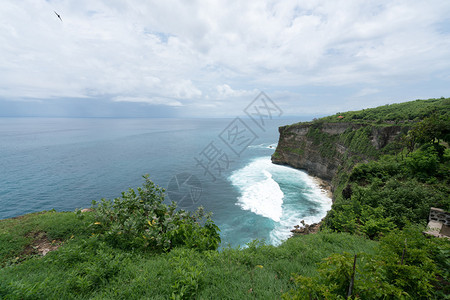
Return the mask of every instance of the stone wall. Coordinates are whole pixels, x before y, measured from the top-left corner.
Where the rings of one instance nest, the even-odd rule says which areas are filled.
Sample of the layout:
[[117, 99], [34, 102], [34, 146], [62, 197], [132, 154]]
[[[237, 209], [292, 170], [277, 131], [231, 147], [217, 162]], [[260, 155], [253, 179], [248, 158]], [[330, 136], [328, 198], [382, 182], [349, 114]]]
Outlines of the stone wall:
[[445, 225], [450, 226], [450, 213], [438, 208], [433, 208], [433, 206], [430, 210], [429, 219], [431, 221], [435, 221], [443, 223]]
[[433, 206], [430, 210], [429, 221], [428, 226], [428, 230], [423, 233], [430, 235], [442, 238], [450, 238], [450, 213], [438, 208], [433, 208]]

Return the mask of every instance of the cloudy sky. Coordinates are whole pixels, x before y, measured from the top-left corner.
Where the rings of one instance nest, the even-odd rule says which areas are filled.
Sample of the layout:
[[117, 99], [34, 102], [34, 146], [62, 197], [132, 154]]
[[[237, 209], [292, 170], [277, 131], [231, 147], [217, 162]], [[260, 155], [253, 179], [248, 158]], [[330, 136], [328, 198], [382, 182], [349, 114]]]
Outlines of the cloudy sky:
[[206, 1], [78, 0], [0, 0], [0, 116], [197, 117], [232, 117], [243, 114], [243, 110], [260, 91], [265, 91], [287, 115], [321, 115], [417, 99], [450, 97], [450, 1], [260, 1]]

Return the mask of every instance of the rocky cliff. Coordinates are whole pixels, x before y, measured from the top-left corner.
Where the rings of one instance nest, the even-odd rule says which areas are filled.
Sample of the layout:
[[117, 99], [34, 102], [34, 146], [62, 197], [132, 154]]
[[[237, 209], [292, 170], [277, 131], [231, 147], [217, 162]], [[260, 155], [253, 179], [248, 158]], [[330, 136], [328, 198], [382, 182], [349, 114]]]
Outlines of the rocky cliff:
[[306, 170], [311, 175], [319, 177], [327, 182], [331, 183], [338, 171], [351, 169], [357, 162], [366, 161], [376, 158], [381, 154], [393, 151], [398, 147], [401, 134], [407, 131], [409, 127], [392, 124], [362, 124], [342, 122], [331, 123], [323, 122], [309, 122], [279, 127], [280, 136], [277, 148], [272, 157], [272, 163], [288, 165], [298, 169]]

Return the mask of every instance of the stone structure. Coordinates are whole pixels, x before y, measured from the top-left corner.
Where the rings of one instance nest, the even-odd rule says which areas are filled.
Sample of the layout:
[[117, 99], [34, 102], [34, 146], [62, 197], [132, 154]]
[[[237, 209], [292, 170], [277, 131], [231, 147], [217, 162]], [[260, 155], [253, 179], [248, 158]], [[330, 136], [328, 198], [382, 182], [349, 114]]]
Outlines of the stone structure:
[[430, 210], [428, 229], [425, 233], [433, 236], [450, 238], [450, 213], [438, 208], [433, 208], [433, 206]]

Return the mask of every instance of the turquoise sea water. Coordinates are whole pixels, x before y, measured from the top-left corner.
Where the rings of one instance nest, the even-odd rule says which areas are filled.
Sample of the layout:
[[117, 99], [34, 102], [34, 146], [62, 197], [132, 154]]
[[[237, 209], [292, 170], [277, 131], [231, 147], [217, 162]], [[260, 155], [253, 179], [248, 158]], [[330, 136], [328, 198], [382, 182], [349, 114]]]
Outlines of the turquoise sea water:
[[[201, 185], [197, 191], [195, 204], [185, 205], [186, 209], [194, 209], [199, 204], [214, 213], [213, 218], [221, 230], [223, 245], [243, 245], [256, 238], [275, 245], [289, 236], [289, 230], [303, 219], [308, 222], [319, 221], [330, 208], [331, 202], [306, 173], [287, 167], [270, 164], [270, 158], [278, 140], [278, 126], [293, 123], [300, 120], [271, 120], [266, 122], [263, 128], [256, 126], [250, 119], [242, 119], [237, 123], [232, 119], [90, 119], [0, 118], [0, 219], [43, 210], [71, 211], [77, 208], [89, 207], [92, 200], [117, 197], [128, 188], [141, 186], [143, 174], [148, 174], [155, 183], [166, 188], [173, 177], [181, 173], [193, 175]], [[213, 156], [217, 159], [206, 169], [205, 165]], [[247, 135], [235, 135], [247, 129]]]

